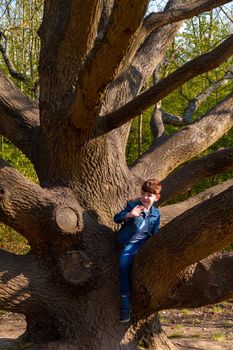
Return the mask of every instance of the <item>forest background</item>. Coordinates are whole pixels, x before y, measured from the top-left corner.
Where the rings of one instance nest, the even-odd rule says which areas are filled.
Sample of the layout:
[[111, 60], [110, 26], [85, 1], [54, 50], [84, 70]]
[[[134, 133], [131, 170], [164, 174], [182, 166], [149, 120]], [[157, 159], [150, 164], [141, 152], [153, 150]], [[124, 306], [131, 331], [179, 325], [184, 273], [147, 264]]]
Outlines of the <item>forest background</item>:
[[[165, 98], [155, 106], [149, 108], [146, 112], [134, 119], [132, 125], [127, 147], [127, 159], [130, 166], [153, 142], [153, 135], [151, 131], [151, 124], [155, 113], [160, 113], [163, 119], [165, 128], [160, 130], [161, 137], [168, 137], [175, 131], [184, 127], [192, 122], [233, 91], [233, 60], [231, 59], [212, 71], [201, 75], [189, 81]], [[43, 1], [35, 0], [0, 0], [0, 70], [7, 76], [25, 93], [33, 99], [37, 99], [39, 90], [38, 73], [38, 66], [40, 43], [37, 33], [42, 17]], [[186, 62], [218, 45], [233, 31], [233, 5], [231, 4], [200, 15], [184, 22], [181, 28], [168, 51], [165, 58], [151, 78], [149, 84], [151, 85], [159, 79], [164, 78]], [[30, 161], [4, 137], [0, 136], [0, 157], [7, 161], [27, 177], [37, 182], [36, 174]], [[12, 252], [23, 254], [27, 253], [29, 249], [26, 239], [1, 223], [0, 228], [0, 246]], [[185, 194], [174, 199], [172, 203], [183, 200], [200, 192], [207, 188], [222, 182], [233, 177], [233, 172], [229, 172], [210, 177], [197, 183], [192, 189]], [[230, 147], [233, 143], [233, 129], [203, 153], [206, 155], [223, 147]], [[163, 10], [164, 1], [151, 1], [148, 10]], [[233, 244], [226, 249], [233, 250]], [[197, 157], [203, 157], [202, 153]]]

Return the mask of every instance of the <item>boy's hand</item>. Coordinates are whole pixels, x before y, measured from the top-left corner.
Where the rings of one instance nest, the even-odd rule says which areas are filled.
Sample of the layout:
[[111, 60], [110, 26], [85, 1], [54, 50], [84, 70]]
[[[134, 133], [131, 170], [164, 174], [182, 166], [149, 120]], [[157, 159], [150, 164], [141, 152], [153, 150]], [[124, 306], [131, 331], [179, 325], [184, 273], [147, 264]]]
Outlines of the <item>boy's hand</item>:
[[144, 206], [142, 205], [138, 205], [132, 209], [131, 212], [127, 213], [126, 217], [125, 218], [125, 219], [139, 217], [142, 213], [144, 210]]

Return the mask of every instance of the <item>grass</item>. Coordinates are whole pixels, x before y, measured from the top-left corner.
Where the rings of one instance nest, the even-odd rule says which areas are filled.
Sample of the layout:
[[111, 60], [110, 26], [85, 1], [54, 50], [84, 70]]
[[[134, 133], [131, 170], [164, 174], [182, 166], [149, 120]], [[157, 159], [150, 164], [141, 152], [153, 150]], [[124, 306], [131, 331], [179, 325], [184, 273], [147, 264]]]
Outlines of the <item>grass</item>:
[[193, 318], [191, 322], [193, 325], [197, 325], [203, 322], [201, 321], [203, 320], [201, 320], [197, 318]]
[[173, 338], [183, 338], [184, 336], [185, 335], [179, 332], [175, 332], [171, 334], [167, 337], [170, 338], [172, 339]]
[[192, 312], [188, 309], [182, 309], [181, 312], [182, 315], [190, 315], [191, 313]]
[[176, 324], [174, 327], [177, 329], [181, 329], [185, 326], [181, 324], [180, 324]]
[[160, 317], [160, 320], [161, 324], [165, 325], [170, 323], [170, 320], [168, 318], [164, 317]]
[[189, 338], [201, 339], [199, 338], [201, 338], [201, 334], [192, 334], [187, 336]]
[[215, 341], [221, 341], [225, 340], [225, 335], [223, 333], [219, 332], [217, 333], [212, 334], [212, 337], [211, 338]]
[[213, 313], [222, 313], [223, 312], [223, 308], [219, 305], [218, 304], [214, 305], [211, 309]]
[[0, 248], [4, 249], [11, 252], [18, 254], [26, 254], [30, 249], [30, 247], [27, 240], [21, 235], [16, 232], [12, 229], [2, 224], [0, 224]]
[[224, 324], [224, 327], [228, 328], [232, 328], [233, 326], [233, 321], [228, 321], [224, 322], [223, 326]]

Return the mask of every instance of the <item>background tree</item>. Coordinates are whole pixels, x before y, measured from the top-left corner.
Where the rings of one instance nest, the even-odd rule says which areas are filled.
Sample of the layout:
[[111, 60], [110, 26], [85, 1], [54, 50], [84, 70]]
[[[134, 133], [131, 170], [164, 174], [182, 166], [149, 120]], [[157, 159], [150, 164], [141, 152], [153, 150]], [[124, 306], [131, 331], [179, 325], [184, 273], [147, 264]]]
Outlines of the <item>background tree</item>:
[[21, 93], [1, 72], [0, 79], [0, 133], [22, 151], [34, 165], [39, 183], [29, 180], [1, 159], [0, 166], [0, 220], [27, 238], [31, 248], [26, 255], [15, 255], [4, 250], [0, 250], [0, 308], [25, 314], [27, 322], [26, 337], [37, 343], [53, 342], [55, 348], [63, 343], [65, 349], [136, 349], [139, 343], [150, 349], [174, 349], [163, 333], [159, 322], [158, 311], [170, 307], [194, 307], [217, 302], [232, 296], [232, 253], [211, 255], [233, 241], [232, 182], [225, 184], [224, 189], [212, 190], [212, 195], [202, 196], [180, 209], [175, 208], [167, 214], [165, 206], [161, 208], [164, 227], [143, 248], [134, 261], [132, 278], [134, 311], [131, 325], [120, 325], [118, 312], [119, 306], [117, 262], [117, 251], [112, 216], [131, 197], [137, 196], [139, 186], [145, 178], [156, 177], [164, 183], [161, 204], [193, 186], [198, 179], [220, 172], [232, 170], [232, 147], [217, 151], [174, 170], [208, 148], [233, 126], [232, 105], [232, 92], [206, 112], [158, 145], [156, 138], [148, 150], [128, 168], [125, 157], [125, 151], [132, 119], [167, 96], [186, 82], [217, 67], [229, 59], [233, 53], [233, 38], [231, 34], [213, 47], [180, 66], [148, 88], [144, 88], [155, 69], [161, 63], [183, 20], [230, 2], [222, 0], [189, 1], [169, 0], [162, 12], [145, 15], [149, 1], [62, 1], [46, 0], [44, 6], [43, 20], [39, 30], [41, 42], [39, 65], [40, 98], [38, 104]]

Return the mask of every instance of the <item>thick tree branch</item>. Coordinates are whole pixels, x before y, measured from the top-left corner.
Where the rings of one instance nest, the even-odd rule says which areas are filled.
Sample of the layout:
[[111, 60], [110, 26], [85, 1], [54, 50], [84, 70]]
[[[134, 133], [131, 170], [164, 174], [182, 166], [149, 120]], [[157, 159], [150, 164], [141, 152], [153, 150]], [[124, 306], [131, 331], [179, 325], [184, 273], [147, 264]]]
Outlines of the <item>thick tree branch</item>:
[[28, 98], [21, 92], [7, 79], [6, 79], [2, 73], [0, 73], [0, 134], [4, 136], [10, 140], [17, 147], [30, 158], [32, 157], [31, 152], [33, 149], [33, 145], [36, 131], [38, 130], [39, 125], [39, 121], [38, 108], [35, 102], [34, 102]]
[[[158, 146], [164, 142], [168, 139], [168, 136], [165, 130], [165, 129], [162, 117], [161, 106], [161, 101], [159, 101], [154, 107], [154, 109], [151, 115], [150, 122], [150, 126], [152, 134], [154, 138], [154, 140], [153, 144]], [[154, 70], [153, 75], [153, 84], [155, 84], [159, 81], [160, 65]]]
[[98, 38], [101, 39], [102, 39], [105, 33], [110, 16], [113, 8], [114, 2], [114, 0], [103, 0], [102, 3], [102, 11], [99, 23], [98, 30]]
[[161, 104], [160, 102], [156, 104], [153, 111], [151, 115], [150, 122], [150, 126], [152, 134], [154, 138], [153, 144], [155, 146], [153, 147], [157, 147], [166, 141], [169, 137], [167, 133], [166, 132], [163, 121], [161, 109], [160, 108]]
[[[152, 31], [148, 36], [143, 43], [138, 49], [133, 60], [133, 65], [138, 71], [142, 75], [142, 79], [141, 86], [144, 86], [153, 73], [156, 66], [161, 62], [164, 57], [167, 48], [171, 43], [180, 27], [182, 22], [177, 22], [172, 24], [171, 24]], [[164, 11], [171, 9], [179, 8], [181, 1], [177, 0], [169, 0], [166, 5]], [[181, 4], [185, 5], [196, 2], [193, 0], [183, 0]]]
[[170, 175], [162, 182], [163, 188], [161, 199], [159, 201], [158, 205], [160, 205], [180, 194], [182, 194], [186, 192], [190, 189], [199, 181], [207, 177], [215, 175], [220, 173], [229, 171], [233, 170], [233, 148], [228, 148], [224, 149], [221, 149], [202, 158], [196, 160], [187, 164], [180, 168]]
[[77, 80], [80, 68], [93, 46], [97, 35], [98, 25], [101, 14], [101, 0], [88, 0], [84, 1], [80, 0], [63, 0], [59, 2], [59, 7], [56, 0], [45, 0], [43, 21], [39, 30], [39, 34], [41, 39], [41, 47], [39, 71], [40, 79], [40, 101], [42, 112], [42, 124], [52, 122], [52, 118], [57, 117], [60, 110], [64, 111], [70, 102], [70, 98], [74, 89], [74, 82]]
[[216, 48], [210, 52], [202, 55], [185, 64], [167, 77], [163, 79], [145, 92], [141, 94], [125, 105], [108, 115], [99, 117], [99, 124], [102, 132], [107, 132], [123, 125], [147, 109], [147, 108], [156, 103], [180, 86], [187, 81], [205, 72], [217, 67], [226, 60], [233, 54], [233, 35], [232, 35]]
[[140, 45], [144, 43], [146, 39], [151, 32], [169, 24], [182, 21], [182, 20], [191, 18], [199, 14], [217, 7], [223, 4], [230, 2], [232, 0], [214, 0], [216, 1], [208, 0], [199, 0], [197, 1], [191, 1], [187, 2], [183, 1], [183, 3], [180, 7], [180, 3], [171, 3], [170, 6], [169, 1], [164, 11], [155, 13], [152, 13], [146, 17], [142, 26], [140, 30], [131, 47], [132, 56], [140, 46]]
[[165, 225], [176, 217], [180, 215], [184, 212], [194, 207], [195, 206], [227, 189], [231, 186], [233, 185], [233, 179], [229, 179], [231, 180], [224, 181], [224, 182], [209, 188], [199, 193], [198, 194], [188, 198], [187, 200], [173, 204], [160, 207], [161, 217], [161, 226]]
[[[135, 37], [137, 31], [140, 26], [146, 10], [148, 0], [138, 1], [128, 1], [120, 0], [117, 4], [115, 3], [112, 10], [111, 18], [103, 40], [100, 43], [94, 50], [90, 59], [78, 82], [76, 94], [75, 102], [72, 108], [73, 120], [76, 127], [86, 127], [86, 116], [88, 110], [89, 119], [93, 119], [100, 110], [103, 98], [103, 94], [107, 86], [117, 75], [124, 60], [130, 48], [131, 44]], [[80, 110], [83, 111], [83, 115], [80, 115]], [[79, 110], [79, 115], [77, 119], [77, 113]], [[104, 63], [104, 71], [103, 68], [103, 61]]]
[[82, 212], [78, 204], [74, 199], [71, 193], [65, 192], [65, 190], [56, 192], [49, 191], [26, 179], [12, 168], [8, 166], [6, 162], [0, 160], [0, 221], [14, 229], [28, 239], [30, 244], [34, 245], [36, 242], [45, 240], [49, 241], [68, 233], [76, 233], [82, 229]]
[[192, 264], [221, 249], [233, 241], [233, 203], [232, 199], [233, 193], [233, 185], [230, 188], [199, 205], [187, 211], [162, 228], [160, 232], [149, 240], [137, 255], [134, 262], [133, 271], [134, 290], [137, 291], [135, 295], [141, 299], [140, 303], [148, 306], [149, 313], [153, 310], [159, 309], [163, 302], [165, 290], [172, 290], [178, 274]]
[[172, 307], [172, 308], [199, 307], [204, 305], [217, 303], [229, 299], [233, 297], [233, 280], [232, 276], [233, 272], [233, 253], [217, 253], [191, 266], [181, 274], [177, 276], [177, 282], [173, 287], [173, 291], [169, 296], [166, 301], [164, 301], [163, 307], [167, 308]]
[[140, 30], [131, 45], [131, 47], [127, 55], [126, 64], [123, 69], [127, 69], [131, 59], [139, 48], [145, 41], [151, 32], [156, 30], [166, 25], [184, 20], [190, 18], [203, 12], [208, 11], [223, 4], [232, 1], [230, 0], [214, 0], [216, 1], [208, 0], [205, 1], [201, 0], [193, 2], [187, 2], [183, 1], [183, 6], [177, 8], [175, 7], [180, 5], [173, 2], [168, 2], [166, 8], [163, 12], [153, 13], [146, 17], [142, 26]]
[[233, 0], [198, 0], [193, 3], [189, 3], [180, 7], [181, 8], [169, 9], [165, 10], [162, 12], [152, 13], [145, 18], [141, 31], [140, 35], [145, 35], [158, 28], [165, 25], [176, 22], [191, 18], [197, 15], [215, 8], [221, 5], [231, 2]]
[[230, 95], [193, 124], [188, 126], [176, 133], [160, 146], [156, 148], [152, 146], [135, 164], [132, 168], [133, 173], [143, 178], [146, 178], [155, 176], [161, 180], [162, 180], [177, 167], [181, 164], [189, 160], [209, 147], [228, 131], [230, 130], [233, 125], [233, 112], [232, 108], [233, 98], [233, 94]]

